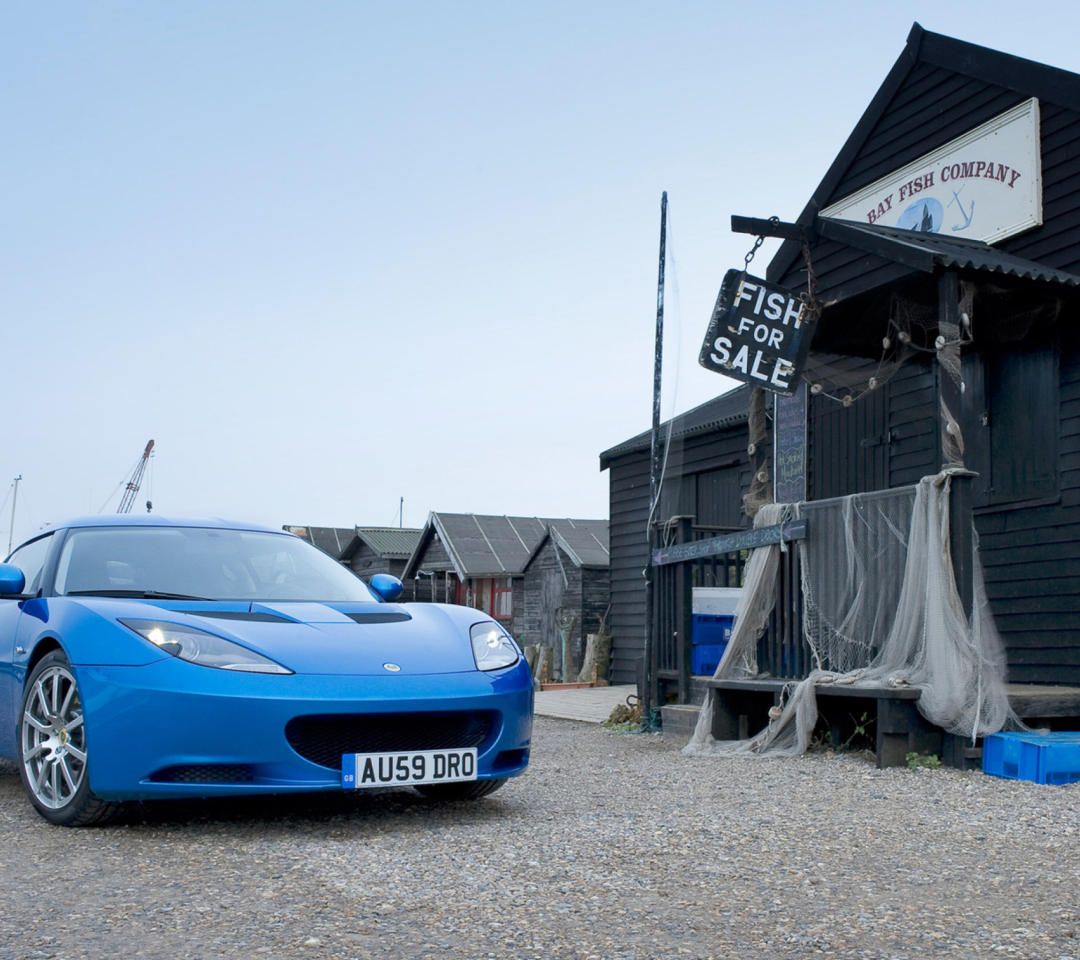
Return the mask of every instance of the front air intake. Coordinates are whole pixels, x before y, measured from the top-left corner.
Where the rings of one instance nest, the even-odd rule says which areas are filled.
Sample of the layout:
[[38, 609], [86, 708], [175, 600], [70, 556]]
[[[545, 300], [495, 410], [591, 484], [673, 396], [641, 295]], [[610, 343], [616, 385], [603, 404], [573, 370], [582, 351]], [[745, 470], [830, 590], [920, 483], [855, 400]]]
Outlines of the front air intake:
[[343, 754], [364, 753], [397, 753], [482, 746], [496, 730], [497, 713], [484, 711], [467, 712], [412, 714], [356, 714], [303, 716], [292, 719], [286, 725], [285, 734], [290, 746], [305, 759], [324, 767], [341, 770]]
[[167, 767], [157, 771], [149, 778], [151, 782], [160, 783], [205, 784], [227, 784], [250, 783], [254, 780], [252, 769], [248, 765], [238, 764], [189, 764]]

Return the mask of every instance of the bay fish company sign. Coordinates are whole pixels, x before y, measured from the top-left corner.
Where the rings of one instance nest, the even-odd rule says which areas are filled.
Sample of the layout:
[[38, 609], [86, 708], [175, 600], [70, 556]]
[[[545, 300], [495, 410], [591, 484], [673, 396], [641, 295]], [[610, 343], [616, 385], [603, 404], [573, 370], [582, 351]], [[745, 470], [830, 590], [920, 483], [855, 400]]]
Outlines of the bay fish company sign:
[[733, 268], [725, 275], [699, 358], [699, 363], [707, 369], [751, 384], [784, 396], [791, 396], [796, 389], [813, 334], [813, 324], [808, 317], [809, 311], [799, 295]]
[[1043, 224], [1042, 203], [1039, 101], [1034, 97], [822, 210], [822, 217], [956, 236], [992, 243]]

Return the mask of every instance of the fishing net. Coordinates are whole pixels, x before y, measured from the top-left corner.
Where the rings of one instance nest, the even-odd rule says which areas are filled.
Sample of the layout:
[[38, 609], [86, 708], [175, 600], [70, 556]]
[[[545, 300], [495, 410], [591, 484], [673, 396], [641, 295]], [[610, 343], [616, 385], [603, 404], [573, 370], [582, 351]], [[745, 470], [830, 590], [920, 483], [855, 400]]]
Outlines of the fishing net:
[[887, 322], [880, 355], [876, 360], [813, 352], [808, 357], [803, 376], [811, 394], [848, 406], [886, 385], [908, 361], [919, 357], [935, 356], [956, 384], [960, 384], [960, 348], [971, 342], [972, 319], [974, 310], [975, 284], [961, 280], [958, 307], [959, 325], [939, 322], [938, 306], [922, 304], [895, 293], [891, 295]]
[[[762, 506], [754, 525], [771, 525], [797, 515], [808, 519], [808, 538], [799, 544], [802, 575], [804, 635], [815, 667], [806, 679], [785, 686], [780, 707], [771, 708], [769, 725], [751, 740], [719, 743], [712, 736], [712, 698], [707, 698], [686, 753], [701, 755], [716, 753], [779, 757], [801, 755], [810, 744], [817, 718], [816, 689], [826, 684], [916, 687], [922, 692], [916, 705], [927, 720], [949, 732], [971, 738], [1022, 725], [1010, 708], [1006, 692], [1004, 649], [990, 614], [976, 546], [973, 613], [966, 618], [954, 579], [949, 546], [949, 491], [956, 469], [947, 469], [915, 486], [802, 504]], [[757, 645], [775, 602], [778, 563], [783, 544], [755, 549], [747, 565], [744, 592], [730, 641], [714, 676], [736, 680], [758, 676]]]

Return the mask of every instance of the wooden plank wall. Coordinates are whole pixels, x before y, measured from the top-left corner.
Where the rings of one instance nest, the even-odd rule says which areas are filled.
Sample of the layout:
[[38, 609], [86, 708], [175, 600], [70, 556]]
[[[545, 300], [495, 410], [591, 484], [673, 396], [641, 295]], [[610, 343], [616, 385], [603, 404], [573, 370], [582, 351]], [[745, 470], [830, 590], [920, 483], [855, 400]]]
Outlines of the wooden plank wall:
[[[579, 621], [571, 638], [571, 644], [577, 643], [580, 637], [581, 571], [563, 554], [561, 571], [554, 542], [548, 538], [539, 552], [529, 564], [521, 581], [522, 609], [520, 634], [516, 634], [523, 643], [555, 646], [558, 641], [558, 632], [553, 619], [555, 608], [559, 606], [572, 606], [579, 611]], [[564, 582], [562, 571], [567, 575]]]
[[[407, 561], [403, 559], [382, 558], [365, 543], [356, 551], [348, 564], [349, 568], [358, 576], [367, 582], [376, 574], [383, 573], [402, 578]], [[402, 600], [410, 600], [412, 596], [412, 581], [403, 581], [404, 587], [402, 595]]]
[[[811, 499], [818, 500], [913, 484], [924, 476], [939, 471], [940, 459], [936, 405], [936, 370], [927, 362], [913, 360], [901, 367], [890, 382], [847, 407], [825, 396], [811, 396], [809, 411], [809, 464], [808, 491]], [[846, 365], [851, 369], [865, 369], [869, 377], [877, 363], [851, 358]]]
[[649, 457], [647, 451], [624, 455], [612, 461], [609, 472], [611, 566], [610, 571], [610, 608], [609, 627], [612, 637], [611, 679], [613, 683], [636, 683], [636, 660], [644, 654], [645, 634], [645, 587], [642, 572], [648, 561], [646, 530], [649, 505]]
[[[647, 450], [627, 454], [613, 460], [610, 467], [610, 547], [611, 551], [609, 631], [612, 637], [611, 679], [615, 683], [635, 683], [637, 678], [637, 660], [644, 655], [645, 629], [645, 586], [643, 571], [648, 562], [647, 531], [649, 492], [649, 455]], [[678, 504], [680, 509], [689, 509], [692, 501], [696, 512], [697, 475], [726, 468], [739, 471], [739, 493], [731, 512], [747, 525], [749, 521], [741, 512], [741, 496], [749, 489], [750, 469], [747, 453], [747, 428], [744, 424], [732, 429], [712, 432], [673, 441], [668, 459], [667, 482], [673, 486], [681, 480], [683, 488], [671, 502]]]
[[1010, 681], [1027, 683], [1040, 682], [1080, 684], [1080, 344], [1071, 332], [1077, 319], [1075, 308], [1072, 317], [1062, 316], [1061, 329], [1059, 397], [1059, 494], [1042, 504], [1023, 504], [977, 513], [976, 522], [990, 605], [1006, 648]]
[[522, 584], [523, 608], [518, 622], [522, 625], [519, 637], [522, 643], [541, 643], [552, 647], [561, 643], [553, 617], [555, 606], [573, 607], [578, 616], [570, 641], [576, 665], [581, 665], [586, 634], [598, 632], [600, 621], [610, 602], [610, 570], [580, 568], [549, 539], [526, 569]]
[[444, 572], [454, 570], [450, 557], [437, 534], [431, 538], [420, 559], [417, 569], [427, 572], [438, 571], [438, 575], [435, 579], [435, 591], [432, 595], [432, 578], [427, 576], [419, 576], [413, 581], [416, 590], [412, 589], [402, 597], [420, 602], [449, 602], [452, 598], [446, 597]]

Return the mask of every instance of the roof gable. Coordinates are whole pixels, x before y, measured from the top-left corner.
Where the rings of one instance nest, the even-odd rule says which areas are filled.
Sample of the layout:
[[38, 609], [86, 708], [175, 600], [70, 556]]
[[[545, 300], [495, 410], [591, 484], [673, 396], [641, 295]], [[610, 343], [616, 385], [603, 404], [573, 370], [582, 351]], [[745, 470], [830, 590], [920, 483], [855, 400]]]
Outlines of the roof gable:
[[357, 526], [355, 530], [357, 540], [367, 544], [380, 558], [407, 559], [415, 549], [423, 532], [420, 528], [364, 527]]
[[283, 525], [283, 529], [306, 540], [336, 559], [339, 559], [351, 543], [355, 535], [353, 528], [328, 528], [309, 526], [303, 526]]
[[553, 522], [530, 556], [526, 569], [542, 551], [545, 544], [550, 540], [579, 568], [606, 569], [610, 566], [609, 531], [609, 522], [605, 520], [565, 520]]
[[[1075, 199], [1054, 206], [1055, 191], [1065, 198], [1080, 189], [1080, 170], [1072, 170], [1070, 147], [1065, 145], [1059, 158], [1054, 156], [1055, 138], [1075, 143], [1076, 132], [1065, 129], [1080, 122], [1080, 75], [923, 30], [915, 23], [900, 56], [796, 221], [810, 226], [820, 210], [913, 161], [1028, 98], [1038, 97], [1042, 111], [1044, 226], [1007, 240], [1001, 247], [1011, 253], [1075, 272], [1080, 250], [1076, 245], [1046, 242], [1056, 232], [1052, 219], [1075, 210]], [[807, 286], [801, 242], [787, 239], [769, 264], [768, 279], [798, 289]], [[832, 243], [814, 246], [811, 260], [828, 268], [848, 255]], [[902, 271], [892, 270], [882, 274], [882, 280], [894, 279]], [[1071, 186], [1058, 186], [1064, 180], [1075, 180]]]
[[[660, 428], [661, 440], [676, 439], [704, 431], [734, 427], [746, 422], [750, 387], [746, 385], [735, 388], [711, 400], [662, 423]], [[651, 430], [641, 433], [605, 451], [600, 454], [600, 470], [607, 469], [613, 459], [626, 454], [649, 449], [651, 444]]]

